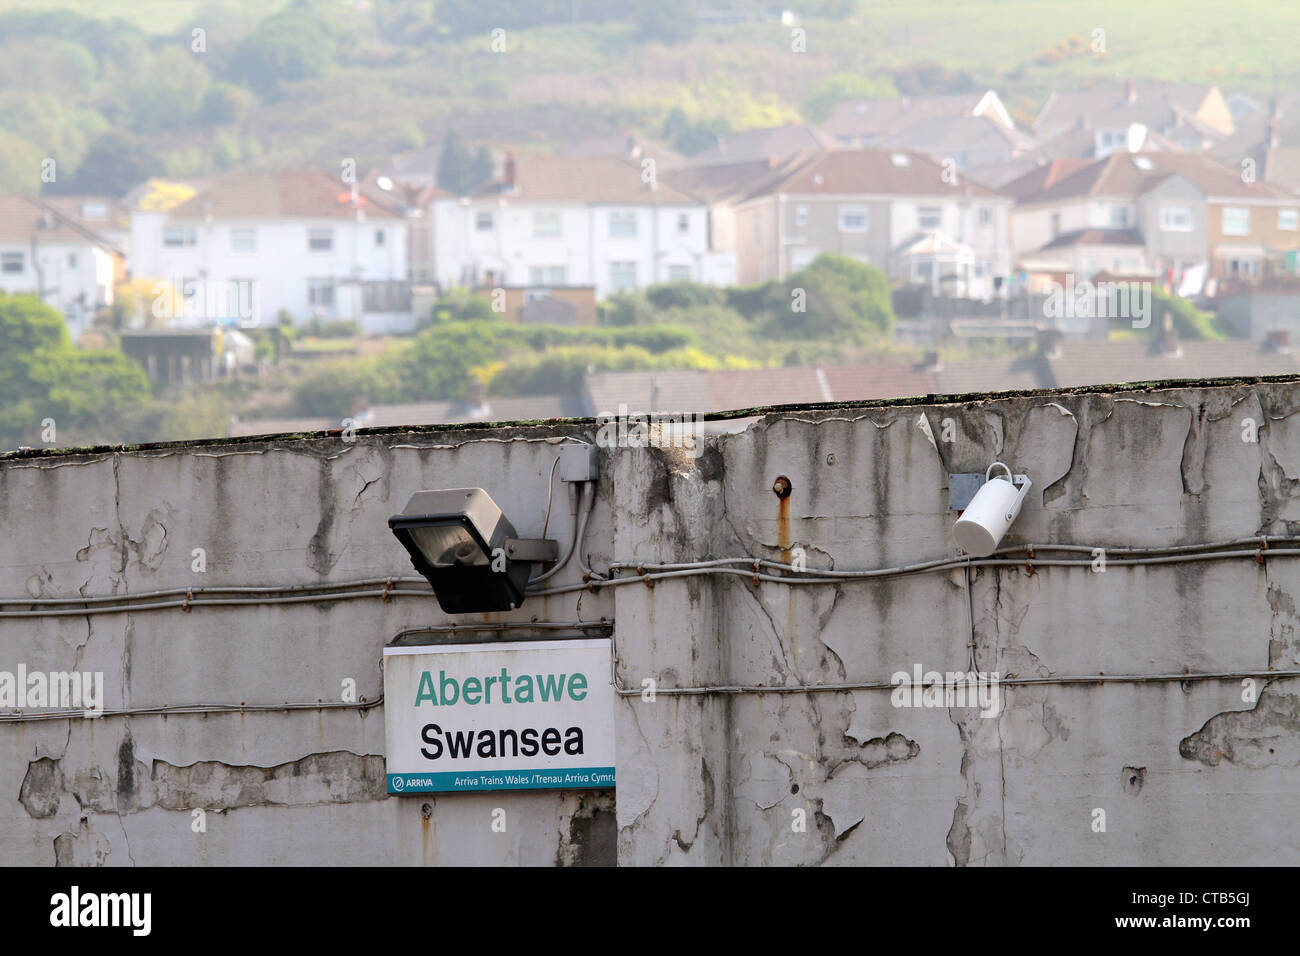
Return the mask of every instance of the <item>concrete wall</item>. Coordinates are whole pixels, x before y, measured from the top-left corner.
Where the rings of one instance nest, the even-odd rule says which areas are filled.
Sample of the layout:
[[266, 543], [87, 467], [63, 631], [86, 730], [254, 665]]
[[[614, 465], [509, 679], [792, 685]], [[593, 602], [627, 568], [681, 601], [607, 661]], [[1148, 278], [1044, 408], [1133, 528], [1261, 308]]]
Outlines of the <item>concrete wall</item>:
[[[654, 680], [654, 701], [633, 693], [616, 710], [618, 794], [593, 792], [386, 797], [383, 707], [0, 722], [0, 859], [16, 863], [366, 863], [595, 863], [648, 864], [1183, 864], [1300, 863], [1300, 679], [1259, 679], [1259, 700], [1244, 703], [1240, 673], [1300, 669], [1300, 563], [1284, 556], [1107, 568], [977, 567], [969, 604], [961, 570], [803, 587], [712, 573], [533, 599], [497, 621], [614, 620], [620, 683], [633, 691]], [[585, 551], [598, 569], [616, 558], [647, 563], [751, 555], [782, 561], [804, 548], [809, 568], [872, 569], [952, 556], [946, 475], [984, 470], [995, 457], [1032, 476], [1035, 486], [1006, 544], [1156, 546], [1300, 533], [1300, 384], [1291, 382], [1146, 391], [1057, 393], [944, 405], [869, 405], [776, 414], [710, 440], [702, 455], [660, 447], [603, 450], [600, 493]], [[412, 573], [384, 521], [419, 487], [485, 486], [526, 536], [540, 532], [549, 469], [562, 436], [595, 437], [590, 424], [543, 428], [436, 430], [240, 443], [0, 459], [0, 507], [11, 546], [0, 557], [3, 611], [23, 597], [136, 593], [174, 586], [320, 582]], [[0, 668], [104, 670], [110, 709], [215, 702], [338, 701], [340, 681], [351, 676], [371, 702], [380, 691], [380, 649], [402, 628], [447, 623], [431, 597], [0, 620]], [[775, 693], [776, 686], [887, 682], [895, 671], [965, 669], [972, 640], [978, 668], [1027, 683], [1004, 684], [998, 717], [963, 708], [895, 708], [889, 689]], [[1189, 675], [1187, 680], [1059, 682], [1104, 675]], [[507, 833], [492, 832], [492, 808], [507, 809]], [[192, 832], [193, 808], [207, 809], [207, 833]], [[207, 549], [207, 573], [190, 570], [197, 547]], [[1242, 441], [1244, 417], [1258, 425], [1258, 442]], [[785, 500], [771, 491], [777, 475], [793, 486]], [[670, 693], [715, 684], [737, 692]], [[578, 580], [569, 567], [553, 583]]]

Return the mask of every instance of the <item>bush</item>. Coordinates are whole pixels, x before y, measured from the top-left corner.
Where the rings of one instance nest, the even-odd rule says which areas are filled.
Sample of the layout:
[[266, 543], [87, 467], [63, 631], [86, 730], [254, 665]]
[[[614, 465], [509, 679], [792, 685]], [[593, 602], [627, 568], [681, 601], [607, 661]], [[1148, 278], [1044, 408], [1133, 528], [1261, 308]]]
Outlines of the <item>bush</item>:
[[704, 305], [720, 305], [725, 299], [725, 294], [720, 288], [693, 282], [677, 282], [652, 285], [646, 289], [645, 298], [655, 309], [688, 308]]

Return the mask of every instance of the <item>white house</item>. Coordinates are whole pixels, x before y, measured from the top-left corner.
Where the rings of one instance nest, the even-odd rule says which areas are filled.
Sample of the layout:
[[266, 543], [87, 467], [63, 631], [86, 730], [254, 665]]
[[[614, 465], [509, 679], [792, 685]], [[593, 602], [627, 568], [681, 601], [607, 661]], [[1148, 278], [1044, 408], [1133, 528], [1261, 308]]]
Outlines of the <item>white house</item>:
[[437, 280], [443, 285], [494, 286], [525, 286], [539, 289], [568, 286], [594, 286], [599, 298], [657, 283], [686, 280], [719, 285], [735, 282], [734, 256], [710, 251], [707, 207], [700, 199], [660, 182], [656, 170], [609, 156], [527, 156], [517, 161], [512, 155], [506, 159], [504, 178], [473, 197], [435, 199], [431, 204]]
[[41, 201], [15, 196], [0, 196], [0, 290], [10, 294], [36, 294], [43, 301], [63, 314], [74, 338], [87, 328], [95, 312], [112, 304], [114, 283], [122, 267], [122, 253], [104, 237]]
[[398, 209], [325, 173], [315, 171], [255, 172], [235, 173], [215, 181], [188, 201], [168, 211], [132, 211], [132, 277], [152, 279], [178, 294], [164, 294], [154, 308], [180, 324], [205, 324], [236, 319], [245, 326], [274, 324], [282, 309], [299, 325], [312, 318], [357, 320], [365, 332], [406, 331], [413, 327], [407, 257], [407, 223]]

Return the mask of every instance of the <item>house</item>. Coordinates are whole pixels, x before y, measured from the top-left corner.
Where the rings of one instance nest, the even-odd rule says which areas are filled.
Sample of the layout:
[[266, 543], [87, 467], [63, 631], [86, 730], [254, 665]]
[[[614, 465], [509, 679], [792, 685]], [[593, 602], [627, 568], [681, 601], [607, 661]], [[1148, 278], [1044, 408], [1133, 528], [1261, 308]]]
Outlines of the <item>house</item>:
[[407, 223], [399, 204], [320, 171], [242, 171], [217, 179], [189, 199], [167, 210], [135, 209], [131, 216], [133, 277], [154, 279], [175, 289], [165, 317], [200, 325], [233, 320], [249, 326], [273, 324], [282, 310], [300, 324], [312, 318], [357, 320], [363, 332], [405, 331], [414, 328], [409, 299]]
[[689, 164], [696, 167], [759, 162], [780, 162], [803, 152], [833, 148], [838, 144], [835, 137], [816, 127], [796, 124], [787, 124], [781, 126], [755, 129], [731, 135], [713, 147], [691, 158]]
[[1016, 128], [1009, 112], [994, 90], [979, 92], [932, 96], [849, 100], [836, 105], [822, 128], [841, 145], [855, 147], [868, 147], [884, 145], [892, 138], [916, 126], [928, 125], [934, 130], [941, 130], [944, 124], [982, 117], [1010, 132]]
[[661, 282], [690, 281], [727, 286], [735, 281], [733, 254], [710, 251], [707, 205], [639, 164], [608, 156], [559, 156], [533, 154], [507, 157], [503, 178], [471, 197], [435, 199], [430, 206], [434, 227], [436, 277], [443, 286], [524, 287], [537, 290], [594, 285], [598, 299]]
[[974, 298], [991, 297], [1009, 273], [1011, 261], [1008, 227], [1011, 200], [917, 152], [838, 149], [803, 155], [734, 204], [735, 245], [741, 284], [783, 278], [811, 263], [822, 251], [843, 254], [880, 267], [894, 280], [929, 285], [935, 292]]
[[[1239, 169], [1224, 165], [1203, 154], [1145, 153], [1115, 153], [1087, 164], [1056, 163], [1037, 168], [1004, 188], [1016, 201], [1010, 232], [1018, 261], [1062, 260], [1066, 249], [1070, 260], [1085, 266], [1084, 278], [1101, 269], [1123, 272], [1134, 266], [1130, 229], [1141, 235], [1145, 265], [1169, 282], [1178, 281], [1188, 271], [1204, 266], [1209, 277], [1252, 276], [1287, 270], [1288, 253], [1300, 248], [1300, 202], [1280, 189], [1261, 182], [1244, 182]], [[1116, 245], [1130, 250], [1119, 255]], [[1082, 246], [1092, 244], [1092, 256]]]
[[659, 172], [681, 169], [691, 163], [685, 156], [668, 146], [630, 130], [626, 130], [619, 133], [580, 140], [562, 147], [560, 151], [563, 156], [603, 156], [621, 159], [627, 162], [639, 163], [646, 159], [652, 159]]
[[[1043, 140], [1080, 130], [1091, 148], [1080, 155], [1101, 159], [1117, 151], [1137, 151], [1149, 135], [1156, 134], [1176, 149], [1191, 152], [1207, 150], [1233, 136], [1235, 127], [1232, 110], [1215, 85], [1139, 85], [1130, 81], [1122, 89], [1078, 90], [1052, 93], [1035, 120], [1034, 130]], [[1057, 149], [1057, 155], [1079, 155]]]
[[73, 338], [87, 329], [95, 312], [113, 304], [114, 283], [124, 275], [123, 254], [106, 237], [90, 228], [77, 217], [66, 215], [54, 205], [25, 197], [0, 195], [0, 290], [10, 294], [33, 294], [64, 315]]
[[941, 162], [949, 161], [956, 169], [987, 185], [994, 185], [1026, 170], [1034, 163], [1037, 153], [1037, 144], [1033, 137], [985, 113], [977, 116], [941, 117], [929, 118], [882, 137], [878, 144], [880, 148], [911, 150], [924, 153]]

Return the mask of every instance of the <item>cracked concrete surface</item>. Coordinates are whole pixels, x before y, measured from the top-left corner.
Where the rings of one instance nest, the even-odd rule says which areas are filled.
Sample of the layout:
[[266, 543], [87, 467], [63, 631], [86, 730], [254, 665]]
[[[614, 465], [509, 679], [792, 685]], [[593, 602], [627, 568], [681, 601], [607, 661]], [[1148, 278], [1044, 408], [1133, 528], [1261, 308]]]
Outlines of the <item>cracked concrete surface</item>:
[[[1238, 680], [1005, 686], [996, 717], [965, 707], [895, 707], [887, 689], [623, 698], [616, 711], [618, 793], [463, 794], [389, 799], [383, 791], [383, 712], [279, 712], [0, 725], [0, 770], [10, 782], [10, 827], [0, 831], [0, 857], [39, 864], [323, 862], [698, 865], [916, 864], [942, 866], [1299, 863], [1300, 809], [1291, 796], [1300, 780], [1300, 679], [1262, 680], [1253, 701]], [[984, 471], [996, 457], [1035, 479], [1034, 491], [1004, 544], [1174, 545], [1300, 531], [1300, 384], [1266, 383], [1112, 393], [1084, 390], [928, 405], [881, 405], [775, 414], [710, 439], [701, 457], [661, 448], [602, 450], [602, 483], [583, 554], [598, 569], [613, 559], [668, 562], [752, 555], [778, 559], [799, 545], [814, 569], [878, 568], [951, 555], [948, 473]], [[1300, 619], [1294, 558], [1086, 569], [998, 567], [959, 571], [794, 588], [737, 575], [690, 577], [537, 598], [499, 620], [616, 619], [619, 677], [626, 687], [777, 686], [886, 681], [896, 672], [985, 670], [1023, 677], [1300, 669]], [[9, 597], [120, 593], [201, 584], [306, 583], [411, 573], [385, 522], [420, 487], [486, 486], [525, 537], [540, 532], [550, 466], [562, 435], [592, 439], [587, 425], [359, 435], [354, 446], [327, 437], [0, 462], [0, 501], [16, 538], [41, 544], [0, 562], [0, 592]], [[380, 648], [401, 628], [447, 622], [430, 600], [226, 608], [22, 621], [3, 630], [4, 668], [104, 670], [108, 707], [206, 701], [336, 700], [344, 678], [369, 697], [378, 692]], [[206, 549], [207, 574], [190, 570], [193, 548]], [[505, 835], [488, 827], [498, 806], [511, 822]], [[788, 499], [771, 493], [776, 475], [790, 479]], [[190, 829], [195, 808], [207, 811], [206, 833]], [[1258, 441], [1243, 441], [1243, 418], [1256, 420]], [[1092, 830], [1094, 810], [1106, 810], [1107, 831]], [[578, 583], [576, 565], [554, 583]]]

